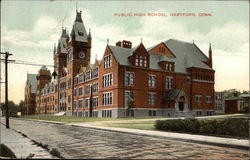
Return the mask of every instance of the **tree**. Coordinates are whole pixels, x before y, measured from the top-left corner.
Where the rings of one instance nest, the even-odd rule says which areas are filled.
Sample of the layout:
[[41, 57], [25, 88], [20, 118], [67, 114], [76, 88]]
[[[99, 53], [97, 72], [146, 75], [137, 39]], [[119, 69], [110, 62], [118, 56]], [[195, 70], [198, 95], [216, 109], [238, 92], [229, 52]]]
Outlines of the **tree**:
[[22, 99], [19, 103], [18, 108], [18, 112], [21, 112], [23, 115], [25, 111], [25, 103]]
[[237, 97], [241, 94], [240, 90], [234, 89], [231, 89], [223, 91], [225, 92], [225, 98], [233, 97]]
[[[9, 116], [16, 116], [18, 111], [18, 105], [16, 105], [13, 101], [9, 101], [8, 103], [9, 111]], [[1, 103], [1, 109], [4, 116], [5, 114], [5, 103]]]

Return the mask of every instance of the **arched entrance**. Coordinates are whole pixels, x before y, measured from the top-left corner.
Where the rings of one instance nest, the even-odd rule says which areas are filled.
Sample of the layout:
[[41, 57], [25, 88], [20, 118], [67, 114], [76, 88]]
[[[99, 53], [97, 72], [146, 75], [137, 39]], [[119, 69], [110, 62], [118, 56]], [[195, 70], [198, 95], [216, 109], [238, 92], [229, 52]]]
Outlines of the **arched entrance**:
[[184, 110], [185, 98], [186, 97], [182, 96], [179, 98], [178, 105], [178, 107], [179, 111], [183, 111]]

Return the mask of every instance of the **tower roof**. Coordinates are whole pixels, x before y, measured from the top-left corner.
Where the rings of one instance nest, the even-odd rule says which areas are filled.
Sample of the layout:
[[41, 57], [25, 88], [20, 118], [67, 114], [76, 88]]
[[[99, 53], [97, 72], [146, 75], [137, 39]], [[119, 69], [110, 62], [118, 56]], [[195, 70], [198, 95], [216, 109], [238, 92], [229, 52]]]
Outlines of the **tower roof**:
[[84, 42], [88, 42], [88, 36], [84, 25], [83, 22], [81, 15], [82, 12], [80, 11], [81, 12], [76, 12], [76, 18], [72, 28], [71, 35], [72, 40], [74, 38], [75, 41]]
[[66, 29], [62, 28], [62, 32], [61, 36], [58, 41], [57, 50], [58, 53], [67, 53], [66, 44], [69, 40], [69, 35], [67, 33], [66, 28], [64, 28]]
[[40, 70], [41, 71], [48, 71], [47, 67], [45, 65], [41, 67]]

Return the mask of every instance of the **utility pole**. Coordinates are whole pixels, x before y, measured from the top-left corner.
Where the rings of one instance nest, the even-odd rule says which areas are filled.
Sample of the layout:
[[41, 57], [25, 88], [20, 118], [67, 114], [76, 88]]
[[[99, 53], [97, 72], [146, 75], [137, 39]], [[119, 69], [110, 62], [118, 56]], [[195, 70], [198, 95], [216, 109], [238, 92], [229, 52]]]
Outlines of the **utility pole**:
[[6, 118], [6, 128], [9, 128], [9, 113], [8, 108], [9, 110], [8, 105], [8, 61], [9, 63], [8, 57], [12, 55], [13, 54], [11, 54], [8, 52], [2, 52], [0, 53], [5, 55], [5, 60], [4, 58], [5, 64], [5, 108], [6, 114], [5, 112], [6, 116], [5, 114]]
[[93, 98], [93, 94], [92, 85], [90, 85], [90, 93], [89, 106], [89, 117], [92, 117], [93, 115], [93, 108], [92, 104]]

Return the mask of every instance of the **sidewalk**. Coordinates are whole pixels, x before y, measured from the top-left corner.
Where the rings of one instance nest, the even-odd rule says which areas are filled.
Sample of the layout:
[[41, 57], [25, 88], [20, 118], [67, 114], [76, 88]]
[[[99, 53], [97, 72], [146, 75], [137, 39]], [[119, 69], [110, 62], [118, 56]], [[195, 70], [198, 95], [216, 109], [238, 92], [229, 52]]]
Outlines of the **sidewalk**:
[[34, 157], [32, 158], [39, 158], [48, 159], [55, 158], [51, 156], [49, 152], [44, 149], [33, 144], [32, 144], [33, 142], [29, 139], [23, 136], [19, 133], [15, 131], [12, 129], [6, 129], [6, 126], [2, 124], [1, 123], [0, 134], [1, 138], [0, 136], [1, 143], [5, 144], [9, 149], [11, 149], [18, 159], [24, 159], [30, 155], [30, 154], [34, 154]]

